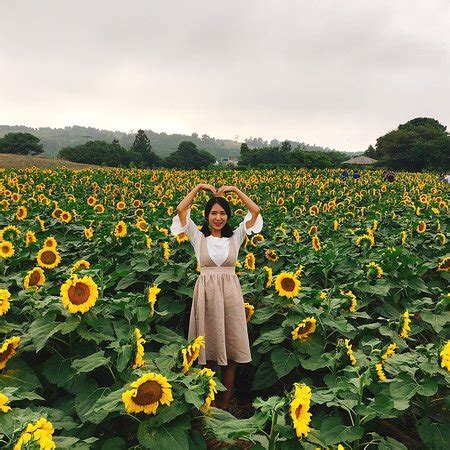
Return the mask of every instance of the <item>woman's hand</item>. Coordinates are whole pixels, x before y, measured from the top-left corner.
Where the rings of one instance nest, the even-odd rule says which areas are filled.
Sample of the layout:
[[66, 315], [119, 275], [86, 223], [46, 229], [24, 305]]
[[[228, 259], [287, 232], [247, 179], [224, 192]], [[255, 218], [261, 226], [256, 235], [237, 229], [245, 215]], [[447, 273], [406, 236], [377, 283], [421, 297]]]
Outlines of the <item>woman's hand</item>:
[[219, 188], [217, 192], [217, 196], [221, 196], [227, 192], [235, 192], [236, 188], [235, 186], [223, 186]]
[[209, 190], [214, 195], [218, 195], [216, 190], [215, 187], [209, 184], [198, 184], [197, 187], [200, 191], [200, 189], [205, 190]]

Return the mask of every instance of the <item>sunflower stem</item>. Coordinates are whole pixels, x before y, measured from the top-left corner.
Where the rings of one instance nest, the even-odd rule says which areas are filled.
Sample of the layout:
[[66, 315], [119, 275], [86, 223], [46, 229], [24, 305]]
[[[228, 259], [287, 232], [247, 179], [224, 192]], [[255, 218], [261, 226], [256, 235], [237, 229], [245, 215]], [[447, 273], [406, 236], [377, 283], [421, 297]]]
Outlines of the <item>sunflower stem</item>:
[[271, 429], [270, 433], [269, 440], [268, 450], [275, 450], [276, 448], [277, 433], [275, 432], [275, 428], [277, 423], [278, 415], [278, 410], [276, 409], [272, 411]]

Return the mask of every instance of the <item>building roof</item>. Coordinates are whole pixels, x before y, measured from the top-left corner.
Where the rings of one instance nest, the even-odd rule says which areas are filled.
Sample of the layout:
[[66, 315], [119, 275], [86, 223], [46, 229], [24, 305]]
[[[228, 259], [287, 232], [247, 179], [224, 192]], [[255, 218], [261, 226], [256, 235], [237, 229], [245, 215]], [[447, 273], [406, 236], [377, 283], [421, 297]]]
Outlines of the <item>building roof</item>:
[[342, 164], [347, 164], [364, 165], [368, 165], [376, 163], [378, 161], [369, 157], [363, 156], [360, 156], [353, 158], [346, 161], [342, 162]]

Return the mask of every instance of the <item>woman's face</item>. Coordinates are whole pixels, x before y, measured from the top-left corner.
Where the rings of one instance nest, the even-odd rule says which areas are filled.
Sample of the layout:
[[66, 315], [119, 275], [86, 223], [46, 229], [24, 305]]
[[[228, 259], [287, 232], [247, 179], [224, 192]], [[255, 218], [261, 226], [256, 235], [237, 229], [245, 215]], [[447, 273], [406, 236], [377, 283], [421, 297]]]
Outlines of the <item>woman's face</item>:
[[212, 208], [209, 214], [208, 219], [210, 229], [219, 230], [221, 230], [227, 222], [228, 218], [226, 211], [224, 210], [220, 204], [216, 203], [215, 203]]

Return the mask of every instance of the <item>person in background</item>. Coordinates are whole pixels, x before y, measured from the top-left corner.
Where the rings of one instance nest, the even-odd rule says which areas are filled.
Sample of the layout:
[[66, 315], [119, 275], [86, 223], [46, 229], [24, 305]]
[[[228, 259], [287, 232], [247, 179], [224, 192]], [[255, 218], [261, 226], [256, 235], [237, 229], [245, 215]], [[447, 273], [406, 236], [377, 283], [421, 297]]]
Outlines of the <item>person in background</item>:
[[346, 179], [348, 177], [348, 173], [347, 169], [344, 169], [341, 173], [341, 179]]
[[353, 173], [353, 179], [357, 179], [361, 178], [361, 177], [358, 170], [355, 169]]

